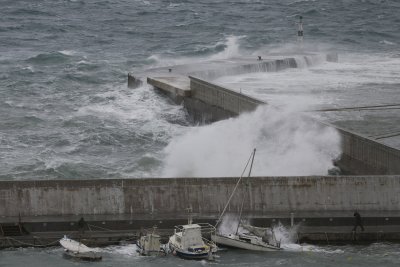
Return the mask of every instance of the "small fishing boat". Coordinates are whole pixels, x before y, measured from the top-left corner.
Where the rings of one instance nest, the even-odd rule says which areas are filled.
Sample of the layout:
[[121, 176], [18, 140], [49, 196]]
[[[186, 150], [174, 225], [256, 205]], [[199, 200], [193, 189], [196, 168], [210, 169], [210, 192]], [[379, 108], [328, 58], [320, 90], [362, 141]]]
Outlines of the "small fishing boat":
[[211, 241], [206, 239], [202, 236], [202, 232], [207, 233], [215, 233], [215, 227], [207, 223], [203, 223], [193, 224], [190, 217], [187, 225], [181, 225], [175, 226], [175, 231], [173, 235], [169, 238], [169, 249], [172, 254], [180, 257], [186, 259], [198, 259], [196, 260], [204, 259], [213, 260], [213, 253], [217, 252], [217, 247], [215, 243]]
[[64, 256], [71, 258], [73, 258], [88, 261], [98, 261], [102, 259], [102, 256], [98, 253], [92, 248], [90, 248], [80, 242], [71, 239], [65, 236], [59, 241], [59, 242], [64, 249]]
[[162, 246], [160, 240], [160, 235], [156, 234], [156, 228], [155, 226], [151, 232], [147, 232], [143, 235], [140, 236], [136, 243], [137, 247], [137, 251], [140, 255], [147, 256], [162, 256], [166, 255], [165, 249]]
[[[249, 250], [260, 251], [274, 251], [281, 250], [280, 246], [280, 242], [276, 240], [274, 232], [271, 228], [266, 228], [256, 227], [249, 225], [245, 225], [241, 223], [242, 214], [244, 203], [246, 196], [243, 196], [240, 210], [238, 222], [236, 230], [230, 233], [216, 233], [211, 236], [211, 240], [218, 244], [226, 246]], [[216, 224], [216, 228], [220, 223], [229, 204], [231, 200], [242, 180], [244, 174], [251, 159], [251, 163], [247, 179], [250, 177], [255, 155], [256, 149], [254, 149], [245, 167], [243, 172], [235, 186], [233, 191], [220, 216]], [[247, 230], [247, 232], [239, 232], [240, 227], [242, 230]], [[243, 190], [243, 191], [247, 193], [247, 190]]]

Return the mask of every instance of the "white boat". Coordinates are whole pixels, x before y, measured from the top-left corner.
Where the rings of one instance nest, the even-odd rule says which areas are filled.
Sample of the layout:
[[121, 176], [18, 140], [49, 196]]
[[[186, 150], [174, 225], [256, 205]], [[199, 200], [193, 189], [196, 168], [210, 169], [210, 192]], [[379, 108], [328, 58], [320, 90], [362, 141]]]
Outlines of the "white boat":
[[[255, 227], [248, 225], [241, 225], [241, 219], [245, 198], [243, 196], [239, 215], [238, 224], [235, 232], [227, 233], [216, 233], [211, 235], [211, 239], [217, 244], [232, 247], [249, 250], [260, 251], [274, 251], [281, 250], [280, 246], [280, 242], [277, 241], [273, 232], [272, 229], [266, 228]], [[250, 177], [255, 154], [256, 150], [255, 149], [251, 155], [241, 176], [235, 186], [235, 187], [218, 220], [216, 226], [220, 223], [229, 204], [231, 200], [242, 180], [244, 174], [251, 159], [251, 163], [249, 171], [248, 178]], [[247, 230], [247, 232], [239, 233], [240, 226], [243, 229]]]
[[84, 260], [93, 261], [97, 261], [102, 259], [102, 256], [97, 253], [94, 249], [88, 247], [80, 242], [71, 239], [64, 236], [59, 242], [64, 249], [64, 254], [65, 256], [79, 259]]
[[261, 237], [251, 234], [244, 233], [242, 234], [230, 234], [226, 235], [222, 234], [218, 234], [212, 235], [212, 239], [215, 243], [226, 246], [249, 250], [258, 251], [274, 251], [281, 250], [280, 245], [272, 244], [263, 241]]
[[156, 234], [156, 227], [155, 229], [154, 227], [152, 232], [148, 232], [140, 237], [138, 241], [136, 242], [138, 254], [145, 256], [159, 256], [166, 255], [166, 253], [160, 242], [160, 235]]
[[181, 225], [175, 226], [175, 231], [173, 235], [169, 238], [169, 242], [168, 244], [170, 252], [174, 255], [187, 259], [206, 259], [213, 260], [213, 253], [217, 252], [217, 247], [215, 243], [206, 239], [202, 237], [202, 232], [215, 232], [215, 227], [209, 224], [205, 223], [193, 224], [189, 218], [189, 223], [186, 225]]

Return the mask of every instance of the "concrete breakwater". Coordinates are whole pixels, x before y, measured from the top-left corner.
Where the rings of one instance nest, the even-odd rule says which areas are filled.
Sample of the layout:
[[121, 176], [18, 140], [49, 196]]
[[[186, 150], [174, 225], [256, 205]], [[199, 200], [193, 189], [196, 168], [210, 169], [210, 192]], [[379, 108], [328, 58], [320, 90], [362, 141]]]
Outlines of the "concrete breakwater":
[[[172, 178], [77, 180], [25, 181], [0, 181], [0, 226], [17, 225], [32, 235], [12, 236], [13, 240], [26, 241], [38, 236], [50, 242], [69, 232], [77, 236], [77, 222], [82, 216], [91, 226], [91, 231], [86, 230], [86, 235], [95, 244], [108, 244], [137, 236], [140, 229], [156, 225], [168, 235], [175, 224], [180, 224], [186, 222], [186, 209], [190, 207], [193, 211], [195, 221], [215, 223], [238, 179], [234, 178]], [[242, 198], [246, 196], [245, 214], [256, 226], [272, 226], [280, 222], [287, 226], [297, 225], [297, 237], [300, 241], [325, 242], [328, 234], [330, 242], [356, 239], [367, 241], [376, 240], [377, 234], [384, 240], [399, 240], [399, 232], [400, 212], [398, 208], [400, 201], [400, 176], [312, 176], [308, 177], [252, 177], [249, 182], [249, 194], [245, 195], [243, 189], [239, 190], [227, 210], [233, 215], [239, 210]], [[351, 232], [354, 223], [353, 210], [357, 210], [362, 214], [366, 231], [355, 237]], [[3, 232], [4, 237], [0, 239], [4, 246], [10, 246], [9, 236]]]
[[[238, 115], [243, 112], [252, 111], [260, 104], [264, 104], [264, 102], [259, 100], [209, 82], [209, 81], [221, 76], [260, 72], [276, 72], [291, 68], [309, 67], [325, 61], [334, 62], [338, 62], [338, 57], [337, 53], [329, 53], [327, 54], [302, 54], [284, 58], [276, 56], [259, 60], [244, 58], [238, 58], [227, 61], [214, 61], [203, 63], [173, 66], [166, 68], [153, 69], [144, 74], [138, 76], [143, 79], [147, 79], [147, 83], [167, 94], [171, 98], [178, 103], [183, 103], [193, 120], [208, 123]], [[137, 84], [138, 78], [128, 74], [128, 86], [133, 87]]]
[[[23, 220], [29, 220], [40, 216], [121, 215], [128, 215], [136, 219], [142, 215], [148, 216], [158, 214], [163, 215], [178, 216], [190, 207], [194, 213], [209, 215], [214, 217], [220, 213], [231, 193], [238, 178], [147, 178], [125, 179], [64, 180], [0, 181], [0, 221], [12, 220], [18, 221], [19, 216]], [[398, 211], [400, 200], [400, 176], [318, 176], [296, 177], [251, 177], [249, 184], [249, 200], [245, 206], [245, 211], [254, 216], [270, 216], [274, 213], [307, 212], [335, 212], [342, 211], [351, 212], [355, 210], [367, 212]], [[229, 211], [236, 212], [240, 206], [243, 192], [239, 190], [238, 197], [234, 198], [229, 207]]]

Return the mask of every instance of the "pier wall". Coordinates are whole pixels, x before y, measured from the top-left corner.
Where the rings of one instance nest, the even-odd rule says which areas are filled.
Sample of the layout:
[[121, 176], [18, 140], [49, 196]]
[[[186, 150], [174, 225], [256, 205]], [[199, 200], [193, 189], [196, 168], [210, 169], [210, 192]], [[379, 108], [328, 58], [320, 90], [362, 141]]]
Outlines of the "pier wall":
[[[341, 158], [337, 163], [345, 174], [368, 175], [380, 174], [384, 175], [400, 174], [400, 151], [373, 140], [340, 128], [334, 125], [326, 124], [330, 127], [337, 129], [341, 137], [341, 142], [342, 154]], [[206, 81], [195, 77], [190, 77], [190, 86], [192, 91], [190, 100], [184, 99], [185, 106], [191, 114], [195, 114], [196, 118], [201, 121], [210, 122], [238, 115], [244, 112], [248, 112], [254, 110], [261, 104], [267, 104], [259, 100]]]
[[290, 68], [295, 68], [299, 67], [299, 64], [303, 64], [307, 66], [311, 66], [316, 61], [328, 60], [328, 56], [322, 58], [318, 55], [308, 55], [310, 56], [305, 56], [280, 59], [268, 60], [260, 60], [255, 63], [251, 63], [241, 64], [237, 66], [226, 66], [223, 68], [203, 70], [201, 71], [195, 71], [188, 74], [192, 76], [198, 77], [203, 79], [212, 80], [219, 77], [236, 75], [246, 73], [269, 72], [275, 72]]
[[[114, 215], [129, 214], [135, 217], [154, 214], [165, 215], [171, 219], [183, 213], [190, 206], [195, 214], [209, 214], [214, 217], [221, 212], [236, 183], [238, 178], [149, 178], [142, 179], [64, 180], [10, 181], [0, 181], [0, 221], [12, 217], [34, 218], [38, 216], [97, 215]], [[366, 212], [399, 211], [400, 197], [400, 176], [320, 176], [298, 177], [251, 177], [249, 185], [249, 200], [245, 205], [245, 211], [256, 217], [273, 213], [308, 212], [317, 212], [354, 211], [355, 209]], [[244, 193], [240, 189], [227, 210], [236, 212], [239, 208]]]
[[341, 136], [341, 141], [342, 155], [340, 160], [338, 163], [343, 171], [354, 174], [363, 175], [367, 174], [371, 175], [378, 174], [400, 174], [400, 151], [396, 149], [370, 139], [334, 126], [339, 132]]
[[244, 112], [249, 112], [255, 110], [258, 105], [266, 103], [256, 99], [211, 83], [195, 77], [189, 76], [190, 80], [191, 97], [184, 98], [184, 105], [188, 112], [195, 120], [203, 122], [212, 122], [236, 116]]
[[259, 100], [232, 90], [227, 89], [221, 86], [190, 76], [190, 86], [192, 93], [191, 97], [204, 102], [209, 105], [218, 107], [224, 110], [226, 110], [234, 114], [238, 114], [255, 110], [260, 104], [265, 104], [264, 102]]

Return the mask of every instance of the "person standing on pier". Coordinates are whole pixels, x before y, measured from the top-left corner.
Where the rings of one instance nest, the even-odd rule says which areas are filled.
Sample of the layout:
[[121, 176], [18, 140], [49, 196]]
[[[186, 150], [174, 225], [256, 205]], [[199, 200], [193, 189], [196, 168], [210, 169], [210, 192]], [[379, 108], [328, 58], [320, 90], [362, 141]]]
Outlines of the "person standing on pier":
[[354, 213], [355, 220], [355, 224], [352, 230], [352, 232], [356, 232], [357, 227], [360, 226], [362, 232], [364, 232], [364, 228], [362, 222], [361, 216], [356, 210]]

